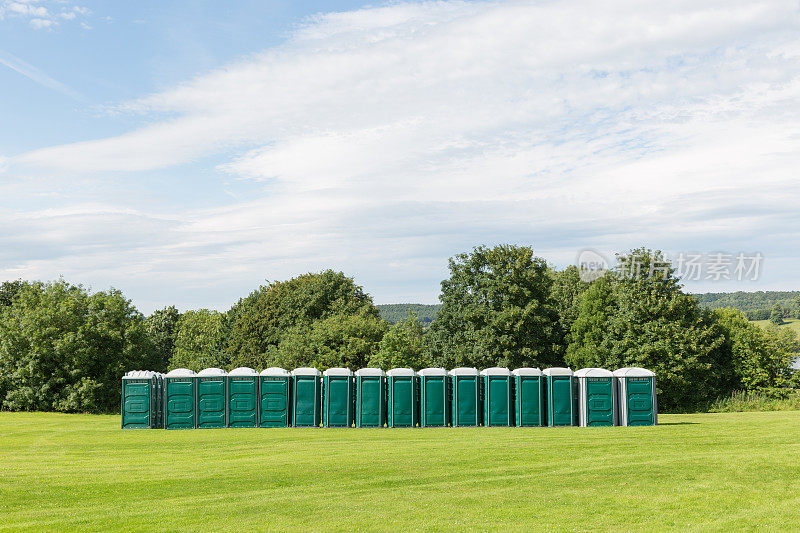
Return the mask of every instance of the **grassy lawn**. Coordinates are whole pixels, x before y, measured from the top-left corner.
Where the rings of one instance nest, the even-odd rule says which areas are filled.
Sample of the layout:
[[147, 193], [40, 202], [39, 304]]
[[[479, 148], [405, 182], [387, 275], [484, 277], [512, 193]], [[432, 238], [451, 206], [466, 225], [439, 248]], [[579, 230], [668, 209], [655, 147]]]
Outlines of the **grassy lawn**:
[[[786, 328], [795, 330], [800, 335], [800, 319], [790, 318], [784, 319], [785, 324], [777, 327]], [[772, 325], [769, 320], [761, 320], [759, 321], [754, 321], [755, 324], [761, 327], [765, 328]]]
[[424, 529], [523, 530], [539, 529], [587, 531], [596, 529], [695, 530], [794, 529], [800, 522], [800, 411], [787, 412], [661, 415], [659, 427], [630, 428], [430, 429], [401, 430], [310, 429], [133, 430], [121, 431], [116, 416], [0, 413], [0, 529], [57, 530], [141, 529], [152, 530], [312, 530], [349, 529], [394, 530]]

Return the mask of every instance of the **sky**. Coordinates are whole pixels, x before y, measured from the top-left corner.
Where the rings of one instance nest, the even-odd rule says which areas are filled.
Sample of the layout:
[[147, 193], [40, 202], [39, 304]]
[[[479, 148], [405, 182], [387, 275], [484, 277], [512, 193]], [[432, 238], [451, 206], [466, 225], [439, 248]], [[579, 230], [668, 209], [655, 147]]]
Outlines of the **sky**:
[[[800, 253], [800, 4], [796, 1], [665, 1], [615, 0], [384, 2], [293, 1], [213, 2], [89, 2], [66, 0], [0, 0], [0, 279], [64, 279], [100, 290], [116, 286], [145, 313], [167, 305], [224, 310], [264, 282], [332, 268], [349, 274], [379, 303], [436, 303], [449, 258], [479, 245], [527, 244], [557, 268], [591, 257], [613, 262], [614, 254], [641, 246], [663, 250], [676, 262], [692, 256], [703, 270], [683, 279], [688, 291], [797, 290]], [[747, 276], [737, 275], [742, 259], [751, 259]]]

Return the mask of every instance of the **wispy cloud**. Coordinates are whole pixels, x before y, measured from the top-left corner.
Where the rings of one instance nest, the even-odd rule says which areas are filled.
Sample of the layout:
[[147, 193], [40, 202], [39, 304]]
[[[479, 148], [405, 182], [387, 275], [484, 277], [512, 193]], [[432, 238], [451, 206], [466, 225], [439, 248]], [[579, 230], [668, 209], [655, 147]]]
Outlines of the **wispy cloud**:
[[81, 94], [64, 84], [52, 78], [36, 67], [13, 55], [3, 50], [0, 50], [0, 63], [40, 85], [74, 99], [79, 100], [85, 100]]
[[[168, 227], [153, 231], [150, 243], [116, 248], [105, 243], [34, 263], [17, 256], [14, 266], [39, 275], [69, 269], [79, 275], [87, 264], [125, 263], [118, 276], [145, 281], [154, 277], [209, 289], [251, 287], [264, 277], [277, 278], [330, 265], [356, 274], [381, 301], [434, 298], [449, 255], [483, 242], [531, 242], [554, 259], [568, 262], [582, 245], [616, 251], [644, 243], [669, 249], [762, 248], [781, 260], [795, 253], [779, 243], [796, 242], [798, 215], [791, 215], [797, 197], [796, 170], [800, 164], [800, 45], [800, 15], [796, 1], [677, 1], [648, 4], [627, 0], [604, 2], [568, 0], [559, 2], [459, 2], [405, 3], [319, 16], [298, 29], [285, 44], [172, 88], [119, 106], [120, 110], [141, 113], [150, 125], [113, 137], [35, 150], [10, 158], [8, 172], [50, 176], [102, 176], [104, 180], [135, 181], [143, 173], [214, 160], [204, 167], [222, 182], [256, 183], [239, 202], [222, 198], [214, 209], [185, 207], [170, 213]], [[106, 211], [100, 216], [110, 228], [120, 228], [129, 217]], [[40, 236], [65, 219], [42, 218]], [[99, 223], [89, 214], [74, 215], [89, 227]], [[163, 220], [166, 216], [140, 209], [141, 217]], [[778, 276], [769, 283], [789, 282]]]
[[[43, 29], [52, 28], [59, 25], [61, 21], [72, 21], [79, 17], [85, 18], [92, 12], [86, 7], [73, 4], [65, 0], [0, 0], [0, 21], [7, 19], [17, 19], [26, 20], [33, 29]], [[85, 23], [81, 22], [83, 28]]]

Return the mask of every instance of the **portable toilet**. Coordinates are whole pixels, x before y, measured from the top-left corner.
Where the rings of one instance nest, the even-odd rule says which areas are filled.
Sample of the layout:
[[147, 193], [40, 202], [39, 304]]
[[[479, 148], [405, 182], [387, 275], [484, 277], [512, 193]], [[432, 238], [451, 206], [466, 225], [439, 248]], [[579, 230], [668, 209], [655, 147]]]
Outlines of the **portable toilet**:
[[156, 373], [157, 392], [156, 425], [157, 428], [164, 428], [164, 408], [165, 386], [164, 378], [165, 374], [161, 373]]
[[321, 419], [321, 394], [320, 373], [316, 368], [302, 367], [292, 370], [292, 376], [293, 380], [291, 410], [291, 422], [294, 427], [319, 427]]
[[365, 368], [355, 371], [355, 427], [384, 427], [386, 420], [386, 393], [385, 372], [378, 368]]
[[197, 398], [197, 428], [221, 428], [226, 427], [226, 372], [218, 368], [206, 368], [198, 373], [196, 378]]
[[228, 427], [240, 428], [247, 427], [257, 427], [258, 419], [258, 373], [250, 367], [239, 367], [228, 373], [227, 407]]
[[292, 374], [285, 369], [277, 367], [272, 367], [261, 371], [260, 376], [259, 393], [260, 397], [259, 408], [259, 427], [290, 427], [290, 411]]
[[480, 426], [481, 409], [480, 396], [480, 374], [475, 368], [467, 367], [459, 367], [449, 372], [452, 399], [451, 412], [452, 427], [467, 426]]
[[157, 428], [159, 420], [158, 412], [159, 402], [159, 384], [157, 374], [149, 371], [129, 371], [123, 376], [122, 381], [121, 424], [122, 429], [134, 429]]
[[353, 372], [347, 368], [330, 368], [323, 372], [323, 426], [328, 427], [351, 427], [354, 421], [354, 401]]
[[195, 391], [196, 385], [195, 379], [196, 373], [190, 369], [180, 368], [169, 371], [164, 377], [164, 429], [184, 429], [196, 427]]
[[419, 371], [420, 401], [419, 407], [420, 413], [420, 427], [443, 427], [449, 425], [449, 404], [448, 400], [449, 380], [447, 371], [443, 368], [426, 368]]
[[417, 373], [412, 368], [397, 368], [389, 370], [386, 374], [386, 380], [388, 392], [387, 412], [387, 427], [416, 427], [419, 423], [419, 385]]
[[481, 375], [483, 382], [483, 423], [485, 427], [496, 426], [515, 426], [513, 411], [513, 392], [512, 375], [508, 368], [492, 367], [482, 371]]
[[615, 370], [613, 374], [617, 382], [619, 413], [619, 426], [653, 425], [657, 425], [657, 399], [655, 374], [643, 368], [633, 367], [628, 367]]
[[577, 383], [578, 395], [578, 425], [582, 427], [595, 426], [617, 426], [617, 392], [613, 372], [598, 368], [585, 368], [575, 372], [574, 376]]
[[543, 404], [544, 392], [544, 380], [542, 371], [537, 368], [524, 367], [512, 371], [514, 388], [514, 408], [516, 427], [533, 427], [546, 425], [545, 408]]
[[572, 369], [555, 367], [547, 369], [543, 371], [545, 383], [545, 390], [547, 421], [547, 426], [571, 426], [575, 425], [575, 403], [573, 377]]

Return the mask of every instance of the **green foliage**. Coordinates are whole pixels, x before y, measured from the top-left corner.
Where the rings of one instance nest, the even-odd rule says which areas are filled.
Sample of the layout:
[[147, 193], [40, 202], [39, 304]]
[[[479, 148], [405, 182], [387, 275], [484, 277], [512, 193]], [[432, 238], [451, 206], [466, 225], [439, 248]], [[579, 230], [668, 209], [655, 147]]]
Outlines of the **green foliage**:
[[[756, 291], [750, 292], [739, 291], [728, 293], [708, 293], [695, 295], [702, 307], [710, 309], [729, 308], [739, 309], [747, 314], [752, 311], [764, 310], [768, 312], [776, 303], [784, 308], [793, 309], [800, 295], [800, 291]], [[765, 320], [769, 316], [761, 318]]]
[[425, 337], [430, 360], [434, 364], [445, 367], [472, 366], [482, 368], [496, 365], [513, 367], [549, 365], [559, 362], [557, 345], [559, 338], [558, 314], [550, 294], [552, 283], [545, 261], [534, 256], [531, 247], [501, 245], [492, 248], [478, 247], [471, 253], [460, 254], [449, 260], [450, 278], [442, 282], [441, 299], [443, 306]]
[[772, 308], [769, 319], [773, 325], [779, 326], [784, 324], [784, 310], [779, 304], [775, 304]]
[[[231, 364], [261, 368], [280, 362], [290, 368], [295, 361], [318, 361], [322, 367], [344, 365], [348, 362], [366, 361], [370, 354], [364, 354], [363, 350], [372, 349], [375, 332], [381, 330], [379, 314], [370, 297], [344, 273], [327, 270], [320, 273], [310, 273], [282, 282], [274, 282], [260, 288], [241, 300], [229, 312], [230, 328], [227, 351]], [[366, 336], [362, 343], [357, 343], [350, 332], [362, 331]], [[345, 336], [339, 339], [330, 337], [335, 331]], [[343, 358], [334, 364], [333, 354], [340, 354]]]
[[16, 295], [21, 289], [27, 285], [27, 282], [20, 280], [14, 281], [5, 281], [0, 284], [0, 311], [7, 307], [11, 306]]
[[378, 351], [369, 359], [369, 366], [388, 370], [394, 368], [412, 368], [416, 370], [429, 366], [429, 362], [426, 357], [424, 342], [424, 327], [414, 314], [410, 311], [405, 320], [391, 325], [386, 332], [380, 342]]
[[178, 329], [178, 325], [181, 315], [177, 309], [173, 306], [168, 306], [163, 309], [157, 310], [147, 317], [145, 324], [149, 335], [155, 347], [157, 358], [157, 363], [151, 370], [159, 372], [166, 372], [174, 349], [175, 338]]
[[433, 304], [429, 305], [423, 304], [384, 304], [380, 305], [376, 305], [379, 311], [381, 318], [391, 324], [395, 324], [403, 322], [408, 318], [409, 313], [413, 313], [424, 327], [428, 327], [433, 322], [442, 306], [439, 304]]
[[225, 349], [226, 318], [225, 314], [205, 309], [194, 311], [188, 311], [180, 317], [175, 335], [173, 353], [169, 364], [169, 368], [186, 368], [197, 371], [210, 367], [228, 367], [228, 361]]
[[711, 413], [734, 412], [755, 412], [778, 411], [795, 411], [800, 410], [800, 392], [793, 390], [782, 389], [769, 391], [735, 391], [729, 396], [718, 399], [712, 403], [709, 409]]
[[607, 275], [595, 280], [588, 289], [577, 300], [577, 314], [569, 333], [569, 343], [565, 359], [567, 364], [575, 368], [596, 367], [605, 367], [611, 359], [614, 352], [612, 332], [612, 318], [617, 314], [617, 304], [614, 293], [614, 286], [611, 277]]
[[24, 284], [14, 296], [12, 305], [4, 309], [0, 323], [0, 373], [3, 410], [51, 410], [69, 412], [110, 412], [118, 409], [121, 390], [121, 376], [130, 369], [152, 368], [155, 363], [155, 352], [146, 331], [143, 318], [120, 292], [114, 289], [90, 294], [81, 286], [75, 286], [61, 280], [49, 283], [33, 282]]

